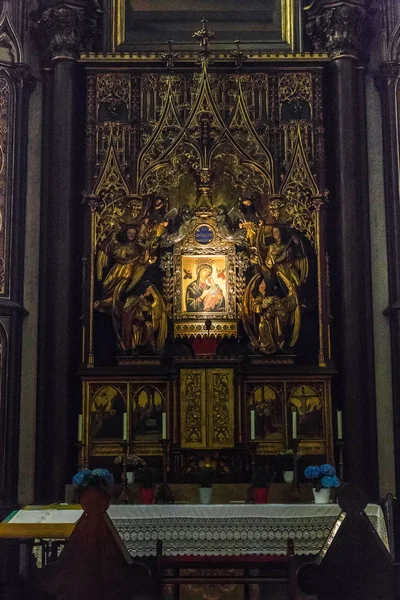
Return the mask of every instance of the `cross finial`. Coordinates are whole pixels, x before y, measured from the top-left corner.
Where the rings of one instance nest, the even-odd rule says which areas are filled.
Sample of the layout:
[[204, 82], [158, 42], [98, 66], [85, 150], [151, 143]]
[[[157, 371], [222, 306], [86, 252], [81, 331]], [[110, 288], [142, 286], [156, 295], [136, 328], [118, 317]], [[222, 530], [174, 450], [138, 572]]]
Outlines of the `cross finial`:
[[179, 53], [173, 52], [173, 41], [168, 39], [167, 44], [167, 52], [160, 53], [159, 55], [161, 59], [166, 60], [166, 63], [167, 69], [173, 69], [174, 65], [174, 60], [180, 57]]
[[243, 51], [242, 51], [240, 47], [240, 43], [241, 43], [239, 39], [236, 39], [234, 43], [236, 47], [236, 49], [229, 55], [232, 56], [235, 60], [235, 65], [237, 69], [239, 69], [243, 66], [243, 61], [247, 59], [247, 54]]
[[210, 41], [215, 37], [214, 33], [208, 30], [207, 25], [208, 21], [205, 15], [201, 21], [202, 25], [202, 29], [194, 33], [192, 37], [196, 39], [200, 42], [200, 46], [202, 49], [200, 58], [202, 63], [203, 62], [207, 63], [209, 60], [209, 55], [208, 46]]

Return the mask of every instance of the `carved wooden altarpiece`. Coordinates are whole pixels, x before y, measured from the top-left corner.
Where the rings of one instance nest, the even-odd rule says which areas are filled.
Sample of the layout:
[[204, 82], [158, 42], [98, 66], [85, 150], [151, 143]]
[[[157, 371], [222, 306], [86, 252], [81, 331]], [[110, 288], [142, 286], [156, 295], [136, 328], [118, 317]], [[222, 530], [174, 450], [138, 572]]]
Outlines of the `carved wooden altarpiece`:
[[84, 269], [82, 370], [84, 425], [83, 464], [96, 464], [121, 453], [123, 412], [128, 412], [128, 449], [157, 464], [162, 453], [162, 412], [167, 414], [171, 479], [178, 480], [213, 460], [231, 480], [243, 480], [248, 470], [247, 450], [250, 439], [250, 410], [256, 410], [256, 438], [258, 461], [291, 448], [291, 412], [297, 413], [301, 453], [333, 460], [330, 382], [329, 281], [325, 215], [327, 200], [324, 184], [325, 161], [322, 104], [323, 56], [308, 64], [306, 56], [294, 66], [284, 62], [269, 64], [253, 57], [242, 71], [236, 55], [216, 54], [211, 58], [208, 46], [210, 35], [206, 25], [197, 34], [202, 42], [198, 65], [191, 56], [172, 52], [146, 57], [121, 54], [120, 58], [89, 54], [83, 58], [87, 77], [86, 181], [87, 229]]

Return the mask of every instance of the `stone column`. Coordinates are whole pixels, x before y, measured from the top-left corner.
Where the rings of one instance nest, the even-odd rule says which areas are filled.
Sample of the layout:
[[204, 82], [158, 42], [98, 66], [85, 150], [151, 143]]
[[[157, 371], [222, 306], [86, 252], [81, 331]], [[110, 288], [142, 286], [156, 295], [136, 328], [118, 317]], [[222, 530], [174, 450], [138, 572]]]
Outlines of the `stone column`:
[[[28, 107], [30, 95], [34, 88], [34, 80], [24, 60], [21, 41], [16, 32], [16, 24], [9, 2], [2, 6], [0, 26], [0, 46], [2, 50], [2, 62], [0, 68], [0, 519], [16, 505], [18, 497], [19, 429], [22, 327], [23, 319], [26, 314], [23, 304], [25, 205], [27, 180], [26, 176]], [[22, 30], [24, 25], [22, 19], [18, 24], [18, 30]]]
[[363, 41], [368, 39], [366, 11], [363, 0], [340, 2], [320, 0], [314, 3], [308, 15], [307, 31], [316, 50], [328, 52], [331, 58], [326, 80], [326, 107], [329, 151], [327, 155], [327, 179], [331, 202], [328, 215], [328, 228], [332, 298], [331, 306], [333, 315], [332, 334], [333, 356], [337, 364], [338, 374], [333, 383], [334, 406], [343, 408], [344, 415], [346, 479], [366, 488], [371, 498], [378, 498], [378, 478], [375, 399], [370, 257], [368, 184], [366, 171], [367, 143], [364, 108], [365, 104], [362, 63], [363, 59]]
[[391, 346], [394, 446], [396, 487], [396, 495], [400, 494], [400, 330], [400, 186], [399, 160], [400, 136], [400, 127], [398, 119], [400, 108], [400, 9], [397, 2], [389, 0], [387, 4], [389, 10], [383, 12], [382, 27], [382, 61], [379, 71], [376, 76], [376, 83], [380, 94], [382, 111], [382, 118], [384, 185], [387, 241], [389, 305], [385, 313], [389, 319]]
[[85, 37], [88, 20], [84, 10], [85, 2], [77, 0], [66, 2], [51, 0], [36, 22], [35, 27], [42, 49], [46, 68], [43, 113], [43, 174], [41, 208], [41, 241], [40, 264], [37, 424], [36, 459], [36, 500], [44, 502], [64, 499], [64, 487], [75, 467], [74, 448], [75, 421], [80, 403], [80, 388], [76, 374], [80, 361], [81, 258], [83, 249], [81, 194], [84, 187], [84, 126], [85, 94], [83, 74], [77, 60]]

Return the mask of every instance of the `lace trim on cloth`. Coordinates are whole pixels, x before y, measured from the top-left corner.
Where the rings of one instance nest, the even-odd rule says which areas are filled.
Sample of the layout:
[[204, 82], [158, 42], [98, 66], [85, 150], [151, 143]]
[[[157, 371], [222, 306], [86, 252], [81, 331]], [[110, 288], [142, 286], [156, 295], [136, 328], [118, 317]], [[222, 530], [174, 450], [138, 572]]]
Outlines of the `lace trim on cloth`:
[[[144, 518], [131, 520], [118, 518], [113, 518], [113, 522], [121, 538], [132, 556], [154, 556], [156, 552], [156, 543], [158, 539], [163, 540], [163, 552], [168, 555], [221, 556], [232, 555], [286, 555], [288, 538], [294, 540], [295, 553], [299, 555], [316, 554], [320, 551], [336, 520], [335, 516], [286, 517], [282, 519], [277, 517], [253, 517], [237, 516], [231, 519], [209, 518], [195, 519], [187, 517], [166, 517], [162, 519]], [[386, 529], [384, 519], [376, 514], [370, 514], [369, 517], [384, 543], [388, 546]]]

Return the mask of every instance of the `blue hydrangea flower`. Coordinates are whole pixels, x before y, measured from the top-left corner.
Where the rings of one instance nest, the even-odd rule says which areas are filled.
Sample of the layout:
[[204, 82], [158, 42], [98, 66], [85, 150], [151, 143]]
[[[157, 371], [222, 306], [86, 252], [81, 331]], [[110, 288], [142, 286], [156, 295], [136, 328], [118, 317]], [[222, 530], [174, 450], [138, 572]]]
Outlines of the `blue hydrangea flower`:
[[92, 476], [98, 477], [104, 479], [107, 484], [112, 486], [114, 482], [114, 478], [112, 474], [106, 469], [101, 468], [97, 468], [92, 471]]
[[72, 483], [77, 486], [81, 486], [86, 478], [92, 475], [92, 471], [88, 469], [82, 469], [73, 476]]
[[321, 477], [325, 476], [332, 477], [336, 475], [336, 473], [335, 469], [332, 465], [328, 464], [323, 464], [320, 468], [320, 473]]
[[307, 479], [314, 479], [318, 478], [320, 474], [320, 470], [318, 466], [309, 466], [305, 469], [304, 474]]
[[335, 488], [339, 487], [340, 483], [339, 479], [334, 475], [335, 476], [325, 476], [321, 478], [321, 484], [323, 488]]

